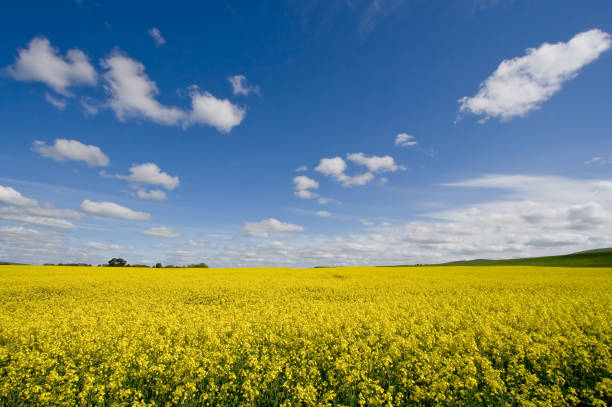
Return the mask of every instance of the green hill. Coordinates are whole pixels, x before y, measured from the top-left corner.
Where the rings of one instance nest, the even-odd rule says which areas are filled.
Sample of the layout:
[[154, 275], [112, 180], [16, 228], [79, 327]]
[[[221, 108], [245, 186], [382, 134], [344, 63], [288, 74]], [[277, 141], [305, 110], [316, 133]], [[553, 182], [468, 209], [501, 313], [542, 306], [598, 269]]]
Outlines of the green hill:
[[479, 259], [455, 261], [437, 264], [418, 264], [410, 265], [382, 266], [383, 267], [403, 267], [426, 266], [508, 266], [516, 265], [529, 266], [560, 267], [589, 267], [612, 268], [612, 248], [602, 248], [598, 249], [583, 251], [564, 255], [540, 257], [495, 260], [487, 259]]
[[540, 257], [498, 260], [480, 259], [465, 261], [457, 261], [440, 264], [445, 266], [460, 265], [482, 266], [505, 265], [545, 266], [552, 267], [612, 267], [612, 248], [602, 248], [593, 250], [585, 251], [564, 255]]

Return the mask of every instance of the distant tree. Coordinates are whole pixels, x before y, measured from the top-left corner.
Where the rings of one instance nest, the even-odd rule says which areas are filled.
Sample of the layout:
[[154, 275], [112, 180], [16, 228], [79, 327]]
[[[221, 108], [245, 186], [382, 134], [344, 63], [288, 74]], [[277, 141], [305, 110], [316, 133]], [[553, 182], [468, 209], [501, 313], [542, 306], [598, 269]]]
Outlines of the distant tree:
[[160, 268], [164, 267], [162, 265], [162, 263], [158, 262], [157, 264], [156, 262], [155, 268]]
[[208, 266], [207, 264], [202, 262], [202, 263], [188, 265], [187, 267], [190, 268], [208, 268]]
[[111, 267], [126, 267], [127, 263], [127, 261], [121, 258], [112, 258], [112, 259], [108, 261], [108, 266]]

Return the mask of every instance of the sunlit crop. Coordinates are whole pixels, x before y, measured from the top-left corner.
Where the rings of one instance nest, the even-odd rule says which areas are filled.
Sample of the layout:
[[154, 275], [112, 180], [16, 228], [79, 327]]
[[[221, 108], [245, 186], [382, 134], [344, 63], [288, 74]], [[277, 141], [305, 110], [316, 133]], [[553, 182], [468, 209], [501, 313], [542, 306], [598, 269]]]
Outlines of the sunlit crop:
[[0, 406], [45, 405], [163, 406], [168, 405], [520, 405], [531, 406], [604, 405], [612, 403], [612, 271], [608, 269], [573, 269], [530, 267], [458, 267], [271, 269], [134, 269], [0, 266]]

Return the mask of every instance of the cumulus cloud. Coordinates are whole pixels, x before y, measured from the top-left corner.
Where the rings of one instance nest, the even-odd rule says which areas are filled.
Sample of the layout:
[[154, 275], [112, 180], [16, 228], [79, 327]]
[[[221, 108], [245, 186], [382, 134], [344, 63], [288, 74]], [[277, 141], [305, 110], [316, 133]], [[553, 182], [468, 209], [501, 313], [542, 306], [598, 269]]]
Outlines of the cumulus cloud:
[[339, 179], [345, 187], [357, 186], [362, 186], [367, 184], [374, 179], [374, 174], [367, 172], [369, 173], [364, 173], [352, 176], [347, 176], [349, 175], [343, 174]]
[[144, 65], [137, 61], [115, 51], [111, 56], [102, 61], [102, 65], [107, 71], [103, 75], [105, 89], [110, 98], [108, 104], [121, 122], [130, 118], [147, 119], [159, 124], [172, 125], [181, 124], [187, 116], [182, 110], [174, 107], [167, 107], [158, 102], [155, 98], [159, 91], [155, 82], [146, 75]]
[[331, 217], [331, 213], [329, 211], [325, 210], [320, 210], [316, 212], [316, 215], [320, 217]]
[[212, 126], [221, 132], [227, 133], [240, 124], [246, 115], [245, 109], [233, 104], [227, 99], [219, 99], [208, 92], [201, 92], [197, 86], [190, 86], [191, 110], [187, 111], [176, 107], [166, 107], [155, 98], [159, 93], [157, 85], [147, 75], [143, 64], [118, 52], [114, 52], [111, 56], [102, 61], [102, 66], [108, 70], [103, 75], [105, 83], [105, 89], [109, 97], [108, 104], [122, 122], [130, 118], [151, 120], [156, 123], [166, 125], [176, 125], [187, 127], [196, 124]]
[[112, 217], [121, 219], [138, 220], [150, 220], [151, 216], [150, 214], [142, 212], [138, 212], [126, 207], [124, 207], [112, 202], [95, 202], [85, 199], [80, 206], [80, 210], [84, 213], [91, 215], [105, 217]]
[[21, 193], [11, 187], [5, 186], [0, 185], [0, 203], [11, 205], [20, 206], [38, 206], [38, 201], [24, 197]]
[[57, 98], [52, 96], [47, 92], [46, 91], [44, 96], [46, 101], [54, 107], [58, 109], [64, 111], [67, 106], [67, 100], [62, 98]]
[[246, 79], [245, 75], [235, 75], [228, 78], [228, 79], [232, 86], [234, 95], [241, 95], [248, 96], [249, 93], [254, 93], [259, 94], [260, 90], [259, 86], [253, 85], [248, 85]]
[[52, 47], [48, 39], [44, 37], [34, 37], [26, 48], [18, 50], [18, 55], [14, 64], [6, 68], [7, 75], [19, 81], [42, 82], [57, 92], [65, 96], [72, 96], [68, 88], [79, 85], [95, 85], [97, 81], [97, 74], [86, 55], [80, 50], [76, 48], [67, 51], [66, 56], [62, 56], [57, 48]]
[[229, 133], [232, 129], [240, 124], [246, 115], [245, 109], [233, 104], [227, 99], [219, 99], [208, 92], [201, 92], [196, 87], [192, 87], [192, 91], [191, 95], [192, 101], [192, 109], [186, 124], [203, 124], [212, 126], [222, 133]]
[[149, 35], [154, 41], [155, 45], [158, 47], [166, 44], [166, 41], [162, 35], [162, 34], [158, 28], [154, 27], [147, 31]]
[[346, 187], [355, 186], [361, 186], [366, 184], [374, 179], [373, 173], [365, 173], [352, 176], [345, 174], [345, 172], [347, 166], [345, 161], [340, 157], [335, 157], [333, 158], [325, 158], [321, 159], [319, 164], [315, 169], [315, 170], [340, 182]]
[[411, 147], [417, 145], [417, 142], [415, 137], [406, 133], [401, 133], [396, 136], [395, 140], [395, 144], [396, 146], [405, 147]]
[[175, 230], [171, 227], [162, 226], [160, 227], [153, 227], [142, 232], [145, 235], [157, 237], [168, 238], [176, 238], [180, 236], [180, 234], [174, 231]]
[[244, 235], [254, 237], [267, 238], [271, 233], [278, 232], [284, 232], [303, 231], [304, 229], [302, 226], [279, 221], [279, 220], [270, 217], [269, 219], [265, 219], [259, 222], [247, 222], [243, 225], [242, 232]]
[[164, 200], [167, 198], [165, 192], [162, 190], [154, 189], [156, 190], [150, 190], [138, 189], [137, 191], [137, 195], [138, 197], [143, 199], [160, 200]]
[[304, 172], [308, 170], [308, 167], [306, 166], [301, 166], [297, 168], [294, 170], [297, 172]]
[[99, 147], [92, 145], [86, 145], [76, 140], [60, 139], [56, 139], [53, 146], [48, 145], [42, 141], [36, 140], [32, 146], [32, 150], [38, 153], [42, 156], [60, 162], [64, 162], [69, 160], [86, 162], [90, 166], [108, 166], [110, 161], [107, 155], [104, 154]]
[[368, 157], [362, 153], [351, 153], [353, 154], [348, 154], [347, 158], [348, 160], [367, 167], [371, 172], [377, 173], [394, 172], [398, 170], [403, 169], [403, 167], [397, 165], [392, 157], [387, 155], [385, 156], [372, 156]]
[[325, 158], [321, 159], [319, 165], [314, 169], [324, 175], [336, 177], [344, 173], [346, 169], [346, 164], [344, 160], [340, 157], [336, 157], [332, 158]]
[[[384, 156], [367, 156], [362, 153], [352, 153], [347, 155], [347, 160], [356, 164], [367, 167], [368, 171], [364, 173], [353, 175], [346, 175], [347, 163], [342, 157], [325, 158], [321, 159], [315, 170], [320, 173], [330, 177], [341, 183], [346, 187], [366, 185], [375, 179], [375, 173], [380, 174], [390, 172], [395, 172], [406, 168], [396, 164], [394, 158], [388, 155]], [[382, 178], [382, 183], [385, 183], [386, 178]]]
[[295, 190], [294, 194], [298, 197], [304, 199], [312, 199], [318, 197], [318, 195], [310, 190], [319, 188], [319, 183], [315, 180], [305, 176], [298, 176], [293, 179], [295, 186]]
[[[146, 163], [142, 164], [134, 164], [130, 169], [130, 175], [117, 175], [114, 177], [136, 183], [139, 183], [162, 186], [168, 190], [174, 190], [179, 184], [179, 176], [172, 176], [162, 171], [155, 163]], [[150, 200], [151, 192], [155, 195], [159, 197], [159, 193], [155, 192], [152, 191], [143, 195], [148, 195]], [[139, 197], [143, 198], [140, 193], [139, 192]]]
[[608, 50], [612, 45], [612, 40], [609, 34], [598, 29], [594, 29], [577, 34], [568, 42], [559, 42], [555, 44], [545, 43], [537, 48], [528, 48], [525, 56], [502, 61], [494, 73], [480, 84], [479, 91], [472, 97], [464, 97], [459, 100], [460, 106], [459, 112], [480, 115], [484, 115], [483, 122], [492, 117], [498, 118], [503, 121], [524, 116], [529, 112], [539, 108], [541, 104], [550, 98], [561, 89], [563, 83], [577, 76], [580, 69], [598, 59], [599, 55]]

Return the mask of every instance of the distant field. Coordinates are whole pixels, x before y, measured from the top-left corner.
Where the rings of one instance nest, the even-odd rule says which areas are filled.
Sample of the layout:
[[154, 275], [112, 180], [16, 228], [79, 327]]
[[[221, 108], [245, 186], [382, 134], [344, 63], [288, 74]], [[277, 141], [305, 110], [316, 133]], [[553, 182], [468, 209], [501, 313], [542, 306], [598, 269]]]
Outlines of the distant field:
[[612, 269], [544, 267], [437, 267], [282, 269], [132, 269], [66, 267], [0, 266], [0, 406], [77, 405], [121, 406], [200, 405], [449, 405], [534, 405], [610, 405], [612, 401]]

